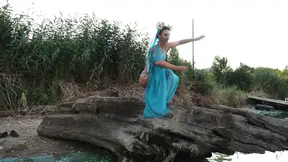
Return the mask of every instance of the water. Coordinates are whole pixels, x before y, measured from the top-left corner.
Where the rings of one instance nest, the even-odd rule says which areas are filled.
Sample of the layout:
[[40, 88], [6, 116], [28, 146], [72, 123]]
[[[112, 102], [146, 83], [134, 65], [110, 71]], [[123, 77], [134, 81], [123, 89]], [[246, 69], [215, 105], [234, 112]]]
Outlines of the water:
[[272, 117], [282, 119], [288, 119], [288, 111], [278, 110], [273, 110], [271, 111], [259, 111], [257, 112], [258, 114]]
[[[78, 153], [73, 153], [63, 154], [55, 156], [53, 155], [39, 156], [35, 156], [23, 158], [10, 158], [0, 159], [0, 162], [112, 162], [113, 158], [109, 156], [105, 155], [105, 156], [97, 154], [90, 153], [84, 152], [76, 152]], [[215, 153], [212, 157], [208, 159], [211, 162], [288, 162], [288, 151], [284, 152], [278, 152], [274, 153], [270, 152], [266, 152], [265, 154], [246, 154], [236, 153], [232, 156], [228, 156], [224, 154]]]
[[10, 158], [0, 159], [0, 162], [112, 162], [113, 160], [112, 156], [103, 155], [99, 154], [90, 153], [86, 152], [77, 152], [75, 153], [69, 153], [57, 155], [36, 156], [21, 158]]
[[[265, 154], [244, 154], [236, 152], [234, 155], [230, 156], [224, 154], [214, 153], [211, 158], [207, 159], [211, 162], [288, 162], [288, 151], [274, 152], [275, 153], [267, 151], [266, 150]], [[286, 111], [278, 110], [275, 110], [271, 111], [257, 111], [257, 114], [268, 116], [281, 119], [287, 119], [288, 121], [288, 112]]]
[[222, 154], [215, 153], [212, 157], [208, 159], [211, 162], [288, 162], [288, 151], [276, 152], [274, 153], [266, 151], [265, 154], [249, 154], [235, 153], [234, 155], [230, 156], [229, 156]]

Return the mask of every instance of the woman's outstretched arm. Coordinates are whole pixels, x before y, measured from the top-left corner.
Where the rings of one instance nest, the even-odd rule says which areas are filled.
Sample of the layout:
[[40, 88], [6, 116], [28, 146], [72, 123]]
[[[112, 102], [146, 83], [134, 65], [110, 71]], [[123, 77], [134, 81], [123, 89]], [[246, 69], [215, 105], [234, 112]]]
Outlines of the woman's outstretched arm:
[[206, 36], [202, 35], [193, 39], [192, 38], [188, 39], [185, 39], [173, 42], [168, 42], [166, 45], [168, 49], [170, 48], [174, 48], [174, 47], [188, 43], [193, 41], [197, 41], [202, 39]]
[[188, 69], [188, 66], [177, 66], [169, 63], [163, 60], [158, 60], [160, 61], [156, 61], [155, 64], [161, 67], [170, 69], [174, 71], [180, 71], [180, 72]]

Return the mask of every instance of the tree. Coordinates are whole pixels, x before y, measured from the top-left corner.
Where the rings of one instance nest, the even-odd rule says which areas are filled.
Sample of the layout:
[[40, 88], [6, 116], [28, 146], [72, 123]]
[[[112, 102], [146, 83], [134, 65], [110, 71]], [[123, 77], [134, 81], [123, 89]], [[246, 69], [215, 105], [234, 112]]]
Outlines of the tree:
[[284, 77], [288, 78], [288, 64], [282, 72], [284, 76]]
[[216, 82], [224, 84], [226, 83], [226, 79], [227, 73], [228, 73], [232, 71], [232, 69], [228, 64], [228, 59], [225, 57], [220, 58], [219, 56], [216, 56], [214, 59], [212, 67], [211, 66], [211, 71], [215, 78]]
[[[191, 68], [192, 70], [190, 62], [187, 61], [181, 58], [180, 58], [178, 49], [176, 48], [172, 48], [170, 52], [169, 53], [168, 59], [167, 59], [170, 64], [171, 62], [171, 64], [179, 66], [180, 65], [184, 65], [189, 66], [189, 70], [188, 70], [191, 74]], [[180, 82], [182, 81], [184, 76], [183, 77], [183, 73], [178, 72], [174, 72], [179, 76], [180, 80]]]
[[250, 91], [251, 89], [252, 84], [253, 76], [252, 77], [253, 68], [250, 67], [242, 63], [240, 63], [240, 66], [234, 71], [229, 72], [226, 77], [227, 77], [227, 84], [230, 86], [235, 86], [242, 90], [246, 91]]
[[180, 57], [179, 56], [179, 52], [177, 48], [172, 48], [169, 54], [169, 58], [168, 59], [170, 63], [176, 65], [180, 65], [181, 63]]

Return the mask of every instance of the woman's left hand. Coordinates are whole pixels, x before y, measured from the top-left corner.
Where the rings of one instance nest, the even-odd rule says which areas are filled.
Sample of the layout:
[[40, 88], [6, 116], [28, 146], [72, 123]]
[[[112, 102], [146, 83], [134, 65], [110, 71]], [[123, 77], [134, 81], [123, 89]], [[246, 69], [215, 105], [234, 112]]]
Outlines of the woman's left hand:
[[194, 41], [197, 41], [202, 39], [206, 36], [205, 35], [201, 35], [201, 36], [195, 38]]

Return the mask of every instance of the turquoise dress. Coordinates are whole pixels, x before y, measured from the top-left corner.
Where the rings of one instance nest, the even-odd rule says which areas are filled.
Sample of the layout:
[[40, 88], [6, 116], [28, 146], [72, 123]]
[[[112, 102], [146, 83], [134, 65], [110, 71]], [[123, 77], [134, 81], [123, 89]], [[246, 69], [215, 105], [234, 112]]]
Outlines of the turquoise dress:
[[166, 52], [163, 53], [162, 50], [159, 45], [155, 45], [152, 51], [151, 49], [149, 50], [154, 52], [149, 52], [147, 60], [148, 64], [148, 69], [150, 64], [149, 75], [149, 77], [147, 85], [146, 85], [144, 97], [145, 107], [143, 115], [144, 118], [152, 118], [156, 117], [160, 118], [166, 116], [169, 111], [167, 105], [174, 95], [178, 86], [179, 80], [178, 76], [170, 69], [164, 68], [159, 66], [155, 64], [156, 61], [161, 60], [165, 61], [167, 56]]

